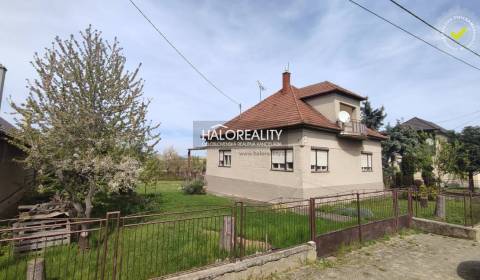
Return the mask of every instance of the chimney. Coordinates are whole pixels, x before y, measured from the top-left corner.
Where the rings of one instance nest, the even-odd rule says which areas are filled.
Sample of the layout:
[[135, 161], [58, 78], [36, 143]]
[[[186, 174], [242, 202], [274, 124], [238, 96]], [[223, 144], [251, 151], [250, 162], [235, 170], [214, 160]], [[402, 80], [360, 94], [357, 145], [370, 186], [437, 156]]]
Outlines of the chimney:
[[283, 84], [282, 91], [287, 92], [285, 91], [290, 90], [290, 72], [287, 70], [286, 69], [284, 73], [283, 71], [282, 77], [283, 75]]

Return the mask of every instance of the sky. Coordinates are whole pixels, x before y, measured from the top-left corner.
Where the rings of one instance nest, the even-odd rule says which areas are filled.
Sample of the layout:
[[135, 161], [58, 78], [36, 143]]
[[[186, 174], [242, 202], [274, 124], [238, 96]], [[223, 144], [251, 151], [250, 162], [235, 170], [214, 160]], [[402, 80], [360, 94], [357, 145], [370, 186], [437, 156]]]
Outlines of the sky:
[[[167, 37], [211, 80], [228, 95], [242, 103], [245, 110], [259, 102], [257, 79], [268, 89], [263, 94], [264, 98], [281, 88], [281, 74], [288, 64], [293, 85], [300, 87], [327, 80], [367, 97], [374, 107], [384, 106], [388, 115], [385, 122], [393, 123], [416, 116], [436, 123], [446, 128], [459, 130], [466, 125], [480, 125], [480, 72], [445, 55], [384, 22], [345, 0], [314, 1], [168, 0], [134, 0], [137, 4]], [[111, 41], [117, 36], [127, 58], [127, 68], [133, 69], [141, 62], [140, 76], [145, 79], [144, 95], [151, 101], [148, 117], [152, 122], [161, 124], [159, 129], [162, 139], [157, 147], [159, 151], [172, 146], [183, 155], [192, 144], [192, 121], [228, 120], [239, 114], [238, 106], [220, 94], [195, 73], [154, 30], [127, 0], [80, 1], [50, 0], [30, 0], [14, 1], [0, 0], [0, 63], [8, 67], [0, 116], [10, 121], [14, 118], [9, 102], [22, 102], [28, 94], [26, 79], [37, 78], [30, 63], [35, 52], [42, 53], [51, 43], [57, 35], [64, 38], [90, 26], [101, 31], [105, 39]], [[480, 1], [397, 1], [440, 29], [453, 16], [463, 16], [471, 20], [478, 34], [469, 46], [480, 53]], [[358, 2], [435, 45], [479, 67], [480, 58], [464, 50], [449, 48], [440, 35], [386, 0], [373, 1]]]

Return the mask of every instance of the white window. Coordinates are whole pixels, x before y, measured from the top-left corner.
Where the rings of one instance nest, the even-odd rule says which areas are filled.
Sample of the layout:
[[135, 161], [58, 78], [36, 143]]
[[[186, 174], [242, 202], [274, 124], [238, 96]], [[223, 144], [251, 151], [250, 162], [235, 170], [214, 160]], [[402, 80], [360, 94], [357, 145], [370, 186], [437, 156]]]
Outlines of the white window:
[[370, 153], [362, 152], [361, 155], [361, 167], [362, 171], [366, 172], [369, 171], [373, 171], [372, 158], [372, 154]]
[[326, 172], [329, 170], [328, 165], [328, 150], [322, 149], [312, 149], [310, 159], [311, 157], [311, 171], [314, 172]]
[[231, 150], [219, 150], [219, 166], [222, 167], [230, 167], [231, 165]]
[[271, 165], [272, 170], [289, 171], [293, 171], [293, 150], [291, 149], [272, 149], [271, 152], [271, 159], [272, 167]]

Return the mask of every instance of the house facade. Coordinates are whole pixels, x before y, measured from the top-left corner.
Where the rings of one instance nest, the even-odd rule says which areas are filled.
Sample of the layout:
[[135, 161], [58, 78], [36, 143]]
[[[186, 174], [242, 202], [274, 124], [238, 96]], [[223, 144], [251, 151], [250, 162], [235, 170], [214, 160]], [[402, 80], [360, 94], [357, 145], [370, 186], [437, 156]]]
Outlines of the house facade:
[[[449, 140], [448, 130], [432, 122], [422, 119], [418, 117], [414, 117], [406, 121], [400, 125], [409, 127], [417, 131], [420, 131], [429, 135], [428, 141], [434, 146], [435, 150], [435, 155], [439, 153], [441, 148], [441, 144]], [[441, 176], [443, 183], [448, 184], [455, 184], [464, 187], [468, 187], [468, 180], [462, 180], [451, 174], [440, 174], [438, 170], [434, 169], [434, 172], [437, 177]], [[476, 174], [474, 177], [474, 183], [475, 187], [479, 187], [480, 181], [480, 174]], [[421, 171], [414, 174], [414, 179], [422, 179]]]
[[230, 121], [224, 124], [225, 129], [236, 131], [243, 130], [254, 130], [264, 132], [275, 129], [280, 136], [274, 144], [264, 145], [244, 145], [232, 144], [215, 145], [212, 140], [207, 147], [207, 167], [206, 171], [207, 191], [214, 193], [240, 197], [263, 201], [280, 201], [305, 198], [368, 189], [384, 189], [381, 159], [381, 140], [386, 138], [376, 131], [366, 128], [360, 121], [360, 104], [365, 98], [330, 82], [324, 82], [301, 88], [290, 85], [290, 73], [286, 71], [283, 75], [283, 86], [280, 90]]

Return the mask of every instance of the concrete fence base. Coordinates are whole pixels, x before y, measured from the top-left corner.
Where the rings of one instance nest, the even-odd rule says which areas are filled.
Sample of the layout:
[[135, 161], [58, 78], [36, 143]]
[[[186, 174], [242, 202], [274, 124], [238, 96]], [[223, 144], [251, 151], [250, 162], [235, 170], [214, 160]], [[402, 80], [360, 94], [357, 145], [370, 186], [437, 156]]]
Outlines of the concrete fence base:
[[451, 224], [443, 222], [431, 220], [418, 218], [412, 218], [412, 227], [416, 228], [425, 232], [452, 237], [480, 241], [480, 226], [474, 227], [467, 227], [459, 225]]
[[[267, 277], [274, 273], [287, 271], [301, 266], [316, 260], [316, 244], [313, 242], [308, 242], [307, 244], [294, 247], [244, 259], [236, 262], [208, 268], [200, 271], [196, 271], [171, 277], [166, 279], [173, 280], [194, 280], [207, 279], [230, 280], [253, 279]], [[156, 280], [161, 278], [152, 278]]]

